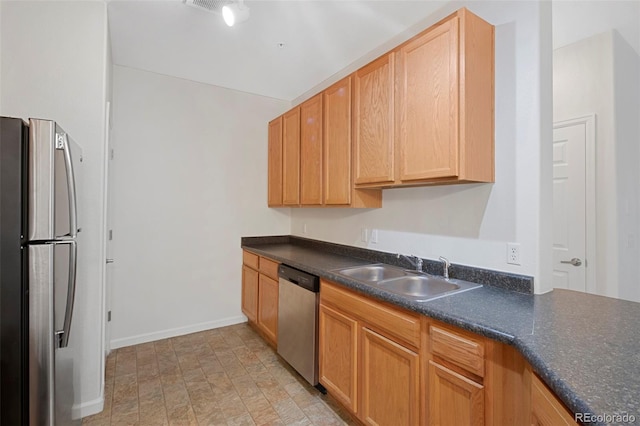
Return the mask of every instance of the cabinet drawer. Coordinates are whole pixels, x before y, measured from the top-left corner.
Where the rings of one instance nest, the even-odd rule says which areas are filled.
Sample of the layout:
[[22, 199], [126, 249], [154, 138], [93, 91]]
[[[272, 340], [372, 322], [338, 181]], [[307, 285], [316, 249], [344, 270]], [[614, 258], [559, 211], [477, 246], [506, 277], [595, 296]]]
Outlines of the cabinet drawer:
[[278, 279], [278, 263], [269, 259], [264, 257], [260, 257], [260, 262], [259, 267], [261, 273], [277, 281]]
[[256, 270], [258, 270], [259, 264], [259, 256], [253, 253], [243, 250], [243, 264]]
[[466, 334], [465, 335], [452, 329], [434, 325], [430, 325], [430, 344], [432, 354], [436, 355], [480, 377], [484, 377], [484, 345], [482, 340], [474, 338]]
[[339, 308], [343, 311], [358, 317], [368, 324], [384, 331], [389, 335], [417, 348], [420, 346], [420, 320], [418, 315], [403, 311], [356, 294], [339, 286], [321, 279], [321, 285], [320, 298], [322, 303], [330, 304]]

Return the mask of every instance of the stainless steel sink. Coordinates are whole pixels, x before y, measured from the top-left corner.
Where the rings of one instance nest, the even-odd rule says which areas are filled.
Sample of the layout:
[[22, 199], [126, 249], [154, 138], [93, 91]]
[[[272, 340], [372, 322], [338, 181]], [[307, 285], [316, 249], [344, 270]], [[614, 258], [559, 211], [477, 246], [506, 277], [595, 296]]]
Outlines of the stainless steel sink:
[[383, 264], [368, 265], [345, 268], [334, 271], [338, 274], [385, 290], [420, 302], [427, 301], [473, 289], [482, 287], [482, 285], [461, 280], [445, 278]]
[[382, 264], [373, 264], [371, 265], [360, 266], [347, 268], [336, 271], [338, 273], [356, 280], [371, 283], [377, 283], [385, 280], [407, 276], [407, 272], [400, 268]]
[[424, 301], [431, 300], [448, 295], [458, 293], [483, 286], [482, 285], [454, 279], [446, 279], [441, 277], [428, 275], [412, 275], [383, 281], [378, 283], [378, 286], [393, 293], [399, 294], [419, 301]]

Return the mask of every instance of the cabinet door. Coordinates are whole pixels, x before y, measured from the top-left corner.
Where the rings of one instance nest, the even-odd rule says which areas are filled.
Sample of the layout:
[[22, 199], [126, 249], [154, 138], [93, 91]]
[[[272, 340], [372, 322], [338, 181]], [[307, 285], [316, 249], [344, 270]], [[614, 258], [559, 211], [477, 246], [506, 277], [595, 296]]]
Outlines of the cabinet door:
[[303, 205], [322, 205], [322, 188], [323, 124], [322, 94], [318, 94], [304, 103], [300, 107], [300, 203]]
[[357, 367], [357, 321], [339, 312], [321, 304], [319, 312], [319, 380], [332, 396], [338, 400], [354, 413], [357, 413], [357, 393], [356, 389]]
[[417, 425], [419, 421], [419, 359], [418, 354], [366, 328], [362, 328], [361, 385], [362, 405], [360, 418], [367, 424], [378, 425]]
[[537, 426], [558, 426], [563, 425], [572, 426], [577, 424], [573, 417], [564, 407], [560, 402], [547, 388], [540, 380], [537, 376], [533, 375], [531, 393], [531, 424]]
[[390, 183], [394, 181], [394, 100], [394, 53], [390, 53], [376, 60], [354, 73], [354, 128], [355, 184]]
[[484, 424], [484, 386], [469, 379], [439, 364], [429, 361], [428, 389], [429, 395], [428, 425], [468, 425], [475, 426]]
[[257, 317], [258, 299], [258, 284], [259, 280], [258, 276], [258, 272], [246, 266], [242, 266], [242, 311], [248, 318], [252, 322], [256, 322]]
[[278, 298], [279, 286], [278, 282], [260, 273], [259, 278], [258, 305], [258, 317], [257, 321], [260, 328], [273, 343], [277, 342], [278, 305]]
[[283, 120], [281, 116], [269, 123], [268, 140], [268, 206], [281, 206], [283, 201], [283, 178], [282, 174], [283, 170], [282, 145], [282, 126]]
[[399, 117], [398, 136], [396, 140], [399, 153], [399, 177], [402, 182], [434, 178], [454, 177], [458, 175], [458, 123], [459, 117], [458, 92], [459, 88], [458, 69], [458, 18], [454, 18], [402, 46], [397, 53], [396, 91], [396, 112]]
[[351, 77], [349, 76], [324, 91], [324, 204], [329, 205], [348, 205], [351, 201], [351, 117]]
[[283, 205], [299, 205], [300, 160], [300, 108], [297, 107], [284, 114], [283, 119]]

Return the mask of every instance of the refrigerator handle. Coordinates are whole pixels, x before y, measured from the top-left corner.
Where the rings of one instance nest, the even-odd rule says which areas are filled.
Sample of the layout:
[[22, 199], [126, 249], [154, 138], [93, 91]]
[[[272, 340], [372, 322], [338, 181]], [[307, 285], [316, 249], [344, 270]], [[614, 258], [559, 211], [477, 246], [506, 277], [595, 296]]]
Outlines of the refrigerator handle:
[[77, 259], [77, 243], [73, 240], [54, 241], [52, 244], [63, 244], [70, 245], [69, 266], [69, 279], [68, 283], [65, 313], [63, 326], [63, 330], [56, 331], [55, 334], [58, 339], [59, 348], [63, 348], [68, 346], [69, 337], [73, 311], [75, 298], [76, 279]]
[[76, 194], [75, 179], [71, 156], [71, 153], [66, 133], [64, 134], [57, 134], [56, 136], [62, 144], [56, 144], [63, 149], [65, 161], [68, 191], [70, 226], [70, 231], [69, 236], [73, 238], [77, 237], [78, 226], [77, 219]]

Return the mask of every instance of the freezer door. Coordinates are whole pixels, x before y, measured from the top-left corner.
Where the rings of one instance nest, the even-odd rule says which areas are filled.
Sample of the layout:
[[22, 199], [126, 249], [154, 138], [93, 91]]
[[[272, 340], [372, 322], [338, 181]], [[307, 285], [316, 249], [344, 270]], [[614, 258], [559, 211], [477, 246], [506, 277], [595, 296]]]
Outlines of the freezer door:
[[30, 425], [73, 425], [72, 408], [75, 399], [73, 369], [76, 343], [69, 338], [71, 317], [75, 293], [76, 246], [75, 241], [65, 241], [52, 244], [33, 244], [29, 246], [29, 343]]
[[45, 241], [75, 237], [78, 230], [76, 200], [76, 186], [75, 173], [82, 156], [79, 148], [59, 126], [54, 121], [30, 119], [29, 142], [29, 229], [28, 240], [33, 241]]

